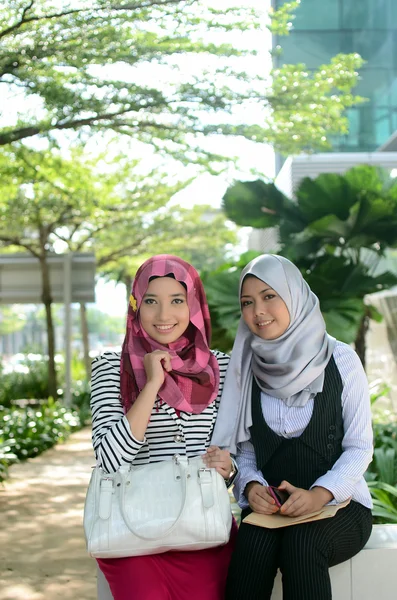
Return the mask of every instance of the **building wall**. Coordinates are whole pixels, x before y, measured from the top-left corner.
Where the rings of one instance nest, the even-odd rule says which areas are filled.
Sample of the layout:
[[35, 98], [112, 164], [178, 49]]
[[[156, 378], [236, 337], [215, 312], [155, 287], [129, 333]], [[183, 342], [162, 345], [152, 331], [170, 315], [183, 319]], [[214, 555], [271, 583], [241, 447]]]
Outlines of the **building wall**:
[[305, 177], [315, 178], [322, 173], [335, 173], [342, 174], [354, 166], [361, 164], [366, 164], [381, 167], [391, 172], [397, 170], [397, 152], [353, 153], [343, 153], [331, 152], [329, 153], [320, 153], [309, 155], [301, 155], [288, 158], [275, 179], [275, 184], [283, 193], [289, 197], [293, 197], [296, 190], [301, 180]]
[[268, 228], [264, 229], [253, 229], [249, 236], [248, 241], [248, 250], [254, 250], [264, 253], [276, 253], [280, 250], [279, 239], [279, 235], [278, 228]]
[[[301, 62], [305, 63], [309, 69], [314, 69], [327, 62], [338, 53], [359, 53], [367, 62], [360, 72], [361, 80], [354, 92], [368, 99], [364, 104], [348, 109], [349, 131], [347, 135], [333, 139], [333, 149], [338, 152], [372, 152], [385, 143], [397, 128], [397, 0], [302, 0], [292, 25], [293, 29], [288, 37], [274, 38], [274, 46], [281, 45], [283, 52], [274, 58], [276, 66], [286, 63], [294, 64]], [[271, 0], [275, 9], [284, 4], [286, 0]]]

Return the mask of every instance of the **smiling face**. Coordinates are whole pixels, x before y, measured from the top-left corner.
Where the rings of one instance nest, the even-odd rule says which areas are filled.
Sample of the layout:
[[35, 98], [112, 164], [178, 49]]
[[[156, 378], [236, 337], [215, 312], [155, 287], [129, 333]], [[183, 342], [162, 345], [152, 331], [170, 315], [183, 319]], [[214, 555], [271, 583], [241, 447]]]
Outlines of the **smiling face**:
[[150, 337], [161, 344], [166, 345], [176, 341], [187, 329], [190, 321], [190, 317], [186, 291], [182, 284], [170, 277], [159, 277], [154, 279], [150, 282], [142, 300], [139, 310], [139, 318], [142, 327]]
[[287, 329], [290, 323], [290, 317], [289, 312], [285, 303], [279, 295], [263, 281], [253, 276], [249, 276], [244, 279], [241, 292], [241, 303], [242, 317], [252, 333], [266, 340], [278, 339]]

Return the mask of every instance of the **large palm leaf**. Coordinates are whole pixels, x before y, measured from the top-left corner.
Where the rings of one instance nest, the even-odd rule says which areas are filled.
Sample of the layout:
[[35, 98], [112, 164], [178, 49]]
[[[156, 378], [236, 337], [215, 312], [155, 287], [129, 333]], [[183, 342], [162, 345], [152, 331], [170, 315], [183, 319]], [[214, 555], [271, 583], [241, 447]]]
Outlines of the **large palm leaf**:
[[373, 507], [372, 512], [377, 523], [397, 523], [397, 488], [381, 481], [370, 481], [368, 484], [371, 494], [373, 502]]

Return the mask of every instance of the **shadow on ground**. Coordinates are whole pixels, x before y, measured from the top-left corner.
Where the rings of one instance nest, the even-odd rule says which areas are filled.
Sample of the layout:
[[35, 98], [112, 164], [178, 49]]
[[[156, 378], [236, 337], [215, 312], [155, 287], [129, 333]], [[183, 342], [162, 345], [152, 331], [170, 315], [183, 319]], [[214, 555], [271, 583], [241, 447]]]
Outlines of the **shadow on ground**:
[[0, 541], [0, 600], [54, 600], [58, 598], [65, 600], [96, 600], [95, 563], [86, 553], [82, 524], [83, 509], [86, 490], [94, 461], [89, 430], [85, 429], [72, 435], [66, 444], [62, 444], [25, 463], [14, 465], [11, 470], [11, 477], [0, 489], [0, 510], [1, 518]]

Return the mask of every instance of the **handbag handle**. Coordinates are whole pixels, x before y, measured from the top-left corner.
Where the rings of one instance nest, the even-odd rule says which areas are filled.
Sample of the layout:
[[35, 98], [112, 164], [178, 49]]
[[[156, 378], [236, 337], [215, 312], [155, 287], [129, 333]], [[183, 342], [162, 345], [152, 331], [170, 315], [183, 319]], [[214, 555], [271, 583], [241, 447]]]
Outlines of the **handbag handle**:
[[159, 535], [158, 533], [153, 536], [145, 536], [137, 532], [134, 528], [128, 516], [125, 511], [125, 480], [122, 476], [122, 485], [120, 503], [120, 510], [124, 520], [127, 526], [134, 535], [139, 538], [143, 540], [149, 541], [153, 541], [164, 537], [171, 533], [178, 523], [184, 511], [186, 505], [187, 495], [186, 485], [187, 478], [187, 474], [186, 470], [182, 468], [180, 464], [178, 465], [181, 469], [182, 473], [181, 477], [182, 493], [182, 505], [180, 510], [173, 524], [169, 528]]

